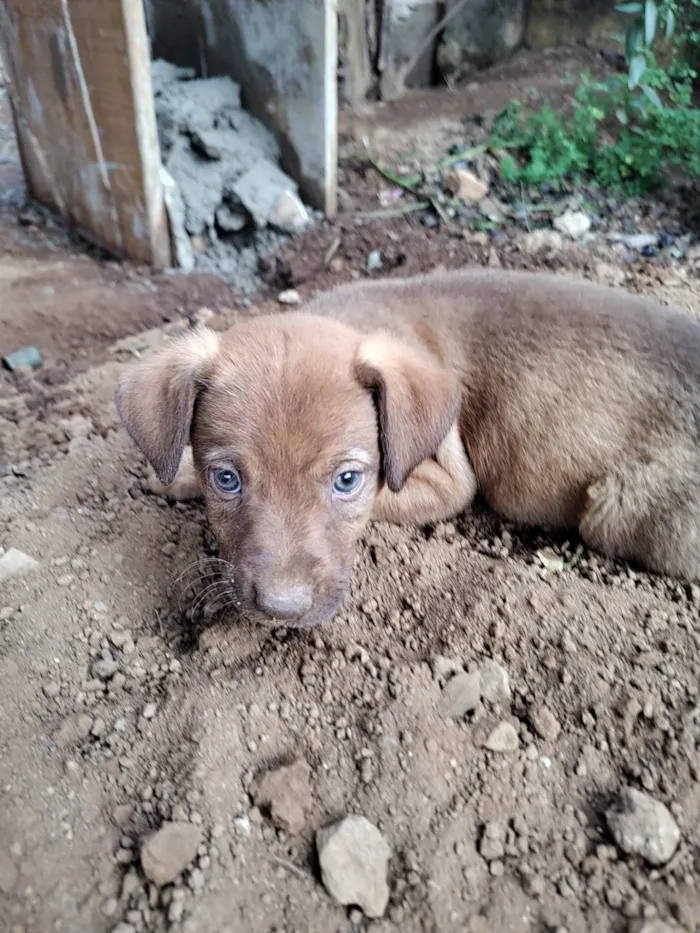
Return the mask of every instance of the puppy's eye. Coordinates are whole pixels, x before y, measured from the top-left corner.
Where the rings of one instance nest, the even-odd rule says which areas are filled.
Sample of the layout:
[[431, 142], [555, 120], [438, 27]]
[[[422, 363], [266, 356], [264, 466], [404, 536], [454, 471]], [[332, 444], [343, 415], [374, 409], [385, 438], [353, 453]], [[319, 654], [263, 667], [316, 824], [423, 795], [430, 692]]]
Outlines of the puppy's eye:
[[238, 494], [241, 490], [242, 484], [238, 472], [232, 469], [218, 468], [213, 470], [211, 474], [213, 482], [218, 490], [227, 494], [232, 495]]
[[348, 496], [358, 490], [362, 481], [363, 475], [360, 471], [345, 471], [337, 475], [333, 483], [333, 492], [340, 496]]

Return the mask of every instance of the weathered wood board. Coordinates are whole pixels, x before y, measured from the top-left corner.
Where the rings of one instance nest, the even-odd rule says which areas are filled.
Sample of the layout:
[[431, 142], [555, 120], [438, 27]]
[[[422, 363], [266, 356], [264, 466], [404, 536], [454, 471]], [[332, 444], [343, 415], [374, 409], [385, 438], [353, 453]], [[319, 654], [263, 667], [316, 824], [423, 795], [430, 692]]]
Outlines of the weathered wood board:
[[142, 0], [0, 0], [0, 29], [5, 63], [11, 81], [11, 97], [21, 154], [29, 191], [37, 200], [58, 212], [91, 238], [115, 254], [163, 267], [170, 263], [169, 233], [160, 179], [160, 158], [151, 86], [149, 53]]

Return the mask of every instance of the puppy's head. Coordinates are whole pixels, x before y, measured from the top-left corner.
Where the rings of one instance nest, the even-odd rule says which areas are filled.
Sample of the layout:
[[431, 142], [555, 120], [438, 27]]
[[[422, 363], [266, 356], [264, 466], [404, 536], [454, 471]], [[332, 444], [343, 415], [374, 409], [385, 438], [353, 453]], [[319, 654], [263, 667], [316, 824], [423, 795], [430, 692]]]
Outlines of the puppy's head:
[[227, 562], [230, 594], [237, 608], [259, 621], [309, 627], [334, 614], [348, 586], [357, 539], [368, 522], [377, 490], [384, 484], [397, 493], [418, 463], [433, 455], [454, 421], [457, 392], [453, 377], [425, 352], [379, 334], [367, 338], [333, 320], [301, 314], [262, 317], [238, 326], [222, 335], [201, 329], [176, 341], [152, 359], [122, 376], [117, 391], [117, 409], [131, 437], [150, 462], [163, 483], [172, 483], [186, 443], [191, 439], [195, 464], [205, 497], [209, 519], [220, 544], [221, 557]]

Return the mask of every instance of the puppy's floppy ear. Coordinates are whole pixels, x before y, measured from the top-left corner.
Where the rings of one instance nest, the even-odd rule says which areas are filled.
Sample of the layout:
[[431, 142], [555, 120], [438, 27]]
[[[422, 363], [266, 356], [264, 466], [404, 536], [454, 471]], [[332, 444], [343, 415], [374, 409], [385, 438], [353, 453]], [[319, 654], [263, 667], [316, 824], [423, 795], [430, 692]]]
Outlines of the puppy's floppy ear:
[[116, 403], [119, 415], [129, 435], [151, 464], [161, 482], [168, 486], [175, 478], [189, 435], [194, 405], [199, 385], [209, 374], [219, 352], [219, 339], [216, 333], [205, 328], [200, 328], [173, 341], [151, 359], [134, 367], [120, 378], [116, 392]]
[[428, 352], [388, 335], [374, 334], [364, 339], [359, 347], [356, 359], [356, 373], [361, 384], [375, 393], [379, 418], [379, 435], [384, 474], [390, 491], [397, 492], [402, 488], [412, 470], [435, 453], [456, 419], [460, 392], [455, 375]]

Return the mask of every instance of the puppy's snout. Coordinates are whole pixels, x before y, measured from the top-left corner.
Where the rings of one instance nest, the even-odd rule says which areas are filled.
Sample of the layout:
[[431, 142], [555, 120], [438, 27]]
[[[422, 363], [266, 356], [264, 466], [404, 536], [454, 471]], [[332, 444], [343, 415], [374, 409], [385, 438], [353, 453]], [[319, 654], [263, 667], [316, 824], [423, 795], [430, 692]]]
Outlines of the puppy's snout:
[[312, 606], [313, 597], [311, 587], [302, 583], [290, 585], [256, 585], [256, 605], [268, 615], [273, 618], [285, 621], [295, 621], [308, 613]]

